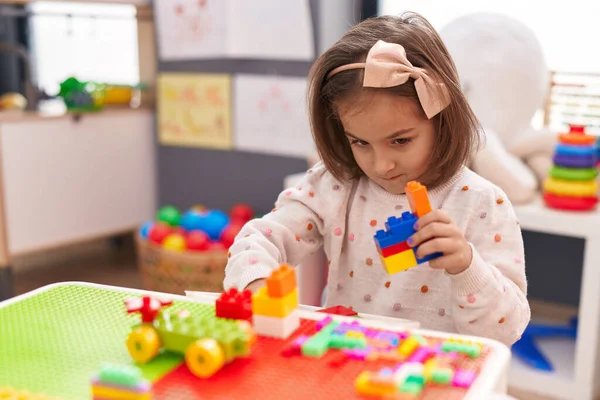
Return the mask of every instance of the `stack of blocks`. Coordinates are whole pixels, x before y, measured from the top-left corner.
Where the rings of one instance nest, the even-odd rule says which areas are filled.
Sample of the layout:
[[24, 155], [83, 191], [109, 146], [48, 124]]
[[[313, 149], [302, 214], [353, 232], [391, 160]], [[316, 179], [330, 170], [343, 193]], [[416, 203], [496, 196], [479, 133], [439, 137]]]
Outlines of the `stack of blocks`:
[[416, 254], [417, 248], [411, 248], [406, 241], [416, 232], [414, 228], [417, 219], [430, 212], [431, 208], [426, 188], [416, 181], [412, 181], [407, 184], [405, 191], [408, 199], [411, 212], [404, 212], [400, 218], [390, 217], [386, 223], [386, 230], [378, 230], [374, 237], [378, 251], [384, 267], [389, 274], [393, 274], [404, 271], [435, 258], [442, 254], [437, 253], [421, 258], [417, 258]]
[[553, 159], [554, 164], [549, 172], [549, 176], [544, 183], [544, 200], [547, 205], [552, 208], [572, 210], [589, 210], [596, 207], [598, 200], [598, 184], [596, 180], [598, 173], [596, 168], [597, 158], [597, 148], [595, 136], [586, 134], [583, 126], [571, 126], [568, 133], [560, 135]]
[[252, 299], [252, 309], [254, 330], [257, 335], [279, 338], [284, 339], [288, 337], [300, 327], [300, 319], [296, 312], [298, 305], [298, 293], [295, 272], [293, 268], [285, 264], [273, 272], [270, 277], [266, 279], [266, 285], [253, 294]]

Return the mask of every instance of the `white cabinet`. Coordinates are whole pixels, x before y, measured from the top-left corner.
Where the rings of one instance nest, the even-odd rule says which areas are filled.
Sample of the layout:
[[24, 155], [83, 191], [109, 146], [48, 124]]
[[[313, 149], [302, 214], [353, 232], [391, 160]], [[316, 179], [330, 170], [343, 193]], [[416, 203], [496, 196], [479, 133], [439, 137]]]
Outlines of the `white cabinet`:
[[85, 115], [77, 121], [70, 117], [26, 119], [0, 123], [0, 155], [5, 213], [5, 226], [8, 239], [8, 252], [11, 256], [74, 242], [125, 232], [152, 218], [156, 208], [156, 173], [154, 139], [153, 112], [146, 110], [117, 110]]

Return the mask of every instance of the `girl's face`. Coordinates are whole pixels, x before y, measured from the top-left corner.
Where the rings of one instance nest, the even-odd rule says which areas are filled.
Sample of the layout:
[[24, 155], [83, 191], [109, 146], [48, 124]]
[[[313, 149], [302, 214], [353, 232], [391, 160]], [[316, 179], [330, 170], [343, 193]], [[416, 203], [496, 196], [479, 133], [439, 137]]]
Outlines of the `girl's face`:
[[346, 99], [337, 103], [337, 110], [356, 161], [363, 172], [373, 181], [387, 191], [394, 194], [404, 193], [404, 187], [410, 180], [420, 180], [431, 172], [428, 169], [436, 135], [433, 120], [428, 120], [416, 100], [397, 96], [387, 92], [363, 92], [357, 97]]

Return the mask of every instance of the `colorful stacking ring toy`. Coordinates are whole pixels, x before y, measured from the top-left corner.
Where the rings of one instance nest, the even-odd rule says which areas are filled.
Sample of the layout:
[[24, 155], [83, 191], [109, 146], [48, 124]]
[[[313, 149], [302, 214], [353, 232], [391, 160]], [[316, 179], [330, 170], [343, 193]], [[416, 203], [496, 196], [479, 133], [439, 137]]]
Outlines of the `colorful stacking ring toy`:
[[595, 208], [598, 202], [598, 171], [596, 167], [599, 153], [598, 142], [594, 136], [586, 135], [584, 126], [576, 126], [572, 125], [568, 133], [559, 135], [559, 144], [556, 145], [553, 160], [555, 165], [549, 170], [549, 177], [543, 182], [544, 200], [546, 205], [553, 208], [569, 210], [589, 210]]

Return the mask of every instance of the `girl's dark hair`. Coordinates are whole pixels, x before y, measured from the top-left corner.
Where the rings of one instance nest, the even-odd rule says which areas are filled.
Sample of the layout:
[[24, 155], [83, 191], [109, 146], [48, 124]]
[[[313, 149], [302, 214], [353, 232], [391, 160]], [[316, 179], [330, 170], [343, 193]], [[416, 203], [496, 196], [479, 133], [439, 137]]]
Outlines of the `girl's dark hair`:
[[461, 89], [455, 65], [437, 32], [425, 18], [415, 13], [405, 13], [399, 16], [383, 16], [367, 19], [352, 28], [329, 49], [320, 56], [313, 65], [309, 74], [308, 87], [309, 110], [312, 133], [320, 156], [328, 170], [338, 179], [357, 179], [363, 174], [354, 158], [336, 109], [336, 101], [362, 91], [387, 91], [396, 95], [418, 100], [413, 80], [409, 79], [405, 84], [390, 88], [362, 88], [364, 69], [357, 69], [340, 72], [327, 79], [327, 74], [336, 67], [350, 63], [363, 62], [372, 46], [379, 40], [402, 45], [405, 49], [408, 60], [416, 67], [424, 68], [430, 77], [446, 86], [452, 103], [433, 118], [437, 140], [431, 155], [429, 181], [424, 183], [432, 187], [446, 181], [458, 171], [461, 166], [467, 163], [472, 153], [479, 145], [481, 127]]

